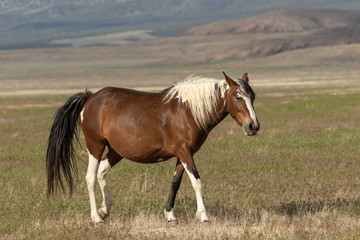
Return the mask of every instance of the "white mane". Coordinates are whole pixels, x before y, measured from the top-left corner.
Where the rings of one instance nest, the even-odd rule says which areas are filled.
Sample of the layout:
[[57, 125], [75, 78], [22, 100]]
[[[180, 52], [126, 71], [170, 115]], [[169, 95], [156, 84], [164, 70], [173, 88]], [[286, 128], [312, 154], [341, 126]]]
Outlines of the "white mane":
[[176, 97], [180, 103], [185, 103], [191, 111], [194, 118], [198, 126], [202, 129], [206, 131], [208, 125], [211, 120], [218, 120], [219, 117], [214, 110], [217, 106], [219, 98], [219, 90], [221, 94], [221, 98], [225, 98], [225, 92], [227, 88], [227, 84], [225, 80], [221, 80], [190, 75], [184, 81], [174, 84], [167, 92], [163, 99], [164, 101], [168, 102]]

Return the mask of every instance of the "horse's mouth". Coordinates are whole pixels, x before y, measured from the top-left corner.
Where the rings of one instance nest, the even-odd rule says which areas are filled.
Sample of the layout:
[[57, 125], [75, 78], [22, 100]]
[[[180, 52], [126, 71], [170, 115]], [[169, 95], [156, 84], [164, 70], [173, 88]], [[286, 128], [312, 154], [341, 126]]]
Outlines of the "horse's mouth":
[[256, 130], [255, 132], [248, 133], [244, 132], [245, 135], [248, 136], [256, 136], [257, 134]]
[[244, 127], [243, 128], [244, 134], [247, 136], [256, 136], [258, 131], [255, 130], [251, 131], [251, 130]]

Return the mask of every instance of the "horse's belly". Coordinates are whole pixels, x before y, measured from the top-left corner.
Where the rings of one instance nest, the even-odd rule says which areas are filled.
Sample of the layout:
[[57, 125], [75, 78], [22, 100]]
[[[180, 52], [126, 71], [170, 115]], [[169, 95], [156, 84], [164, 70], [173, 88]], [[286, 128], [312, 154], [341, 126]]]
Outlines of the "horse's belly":
[[119, 137], [111, 141], [111, 139], [108, 139], [109, 143], [114, 150], [121, 156], [128, 159], [136, 162], [145, 163], [154, 163], [164, 161], [174, 156], [174, 155], [164, 148], [164, 142], [153, 137], [155, 136], [149, 137], [138, 137], [136, 138], [128, 136], [129, 137]]
[[151, 156], [147, 158], [139, 157], [124, 157], [132, 161], [139, 163], [149, 164], [153, 163], [157, 163], [169, 160], [169, 159], [174, 156], [169, 156], [153, 157]]
[[154, 149], [151, 151], [150, 149], [134, 148], [125, 148], [119, 147], [121, 148], [117, 149], [114, 150], [118, 152], [118, 154], [132, 161], [140, 163], [155, 163], [165, 161], [174, 156], [170, 153], [161, 149]]

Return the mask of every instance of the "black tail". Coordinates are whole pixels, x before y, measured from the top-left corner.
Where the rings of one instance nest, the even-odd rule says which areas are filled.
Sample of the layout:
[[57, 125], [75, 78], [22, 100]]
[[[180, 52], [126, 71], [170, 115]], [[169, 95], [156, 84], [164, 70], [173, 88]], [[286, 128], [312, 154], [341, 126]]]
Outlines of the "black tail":
[[47, 195], [49, 198], [52, 194], [56, 193], [59, 186], [65, 193], [64, 179], [69, 187], [71, 196], [73, 189], [73, 181], [72, 172], [77, 173], [77, 168], [75, 160], [75, 153], [73, 145], [74, 136], [77, 140], [77, 129], [82, 108], [92, 93], [86, 90], [84, 93], [79, 93], [69, 98], [67, 102], [58, 109], [54, 117], [54, 121], [49, 135], [46, 159], [47, 179]]

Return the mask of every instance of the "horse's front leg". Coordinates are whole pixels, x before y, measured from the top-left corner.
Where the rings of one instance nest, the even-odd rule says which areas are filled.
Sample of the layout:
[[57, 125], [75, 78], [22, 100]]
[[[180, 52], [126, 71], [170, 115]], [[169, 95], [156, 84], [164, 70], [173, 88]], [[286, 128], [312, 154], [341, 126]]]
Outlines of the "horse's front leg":
[[193, 157], [189, 152], [186, 152], [179, 156], [180, 160], [188, 175], [191, 181], [191, 182], [196, 194], [197, 206], [197, 210], [196, 217], [202, 222], [210, 222], [210, 221], [206, 213], [206, 211], [202, 195], [202, 182], [199, 175], [194, 162]]
[[166, 217], [168, 222], [177, 222], [177, 220], [174, 214], [174, 210], [173, 209], [176, 196], [178, 189], [179, 189], [183, 174], [184, 170], [184, 168], [178, 157], [177, 161], [174, 175], [171, 186], [171, 189], [166, 207], [164, 211], [165, 217]]

